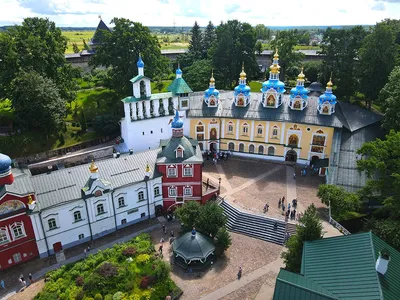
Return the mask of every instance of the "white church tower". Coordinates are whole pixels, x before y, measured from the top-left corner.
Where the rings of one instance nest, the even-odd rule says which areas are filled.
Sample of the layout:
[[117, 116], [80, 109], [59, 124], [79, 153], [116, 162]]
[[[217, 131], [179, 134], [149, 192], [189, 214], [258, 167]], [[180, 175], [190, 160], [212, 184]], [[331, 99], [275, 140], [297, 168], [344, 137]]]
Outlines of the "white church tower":
[[131, 79], [133, 90], [133, 96], [129, 96], [121, 100], [124, 106], [124, 117], [121, 121], [121, 136], [125, 144], [123, 148], [127, 151], [132, 149], [134, 152], [158, 148], [160, 139], [168, 139], [171, 135], [171, 130], [169, 123], [173, 114], [176, 108], [179, 112], [181, 117], [185, 122], [186, 116], [186, 110], [188, 106], [190, 88], [184, 90], [176, 89], [176, 86], [182, 86], [182, 72], [178, 66], [176, 74], [176, 78], [169, 88], [169, 92], [164, 93], [152, 94], [151, 89], [151, 79], [144, 75], [144, 63], [140, 54], [137, 63], [138, 75]]

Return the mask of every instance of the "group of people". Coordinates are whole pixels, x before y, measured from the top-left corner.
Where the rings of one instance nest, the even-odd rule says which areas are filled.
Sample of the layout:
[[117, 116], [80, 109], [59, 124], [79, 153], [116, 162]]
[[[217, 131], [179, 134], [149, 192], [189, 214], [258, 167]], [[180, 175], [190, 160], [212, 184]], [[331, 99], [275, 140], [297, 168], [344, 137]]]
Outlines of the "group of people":
[[226, 160], [232, 155], [231, 151], [222, 151], [218, 152], [214, 150], [213, 151], [207, 150], [203, 152], [203, 156], [205, 156], [207, 160], [212, 159], [214, 164], [218, 164], [216, 163], [220, 160]]
[[[290, 203], [287, 204], [287, 209], [286, 211], [285, 201], [285, 197], [281, 197], [283, 198], [279, 198], [278, 204], [278, 208], [281, 208], [283, 213], [285, 216], [285, 221], [291, 220], [299, 220], [301, 216], [300, 214], [296, 212], [297, 206], [297, 199], [293, 199], [292, 202], [292, 204]], [[292, 210], [290, 209], [293, 208]]]
[[[18, 279], [19, 282], [22, 288], [26, 287], [27, 285], [26, 281], [23, 274], [21, 274]], [[31, 284], [35, 281], [33, 281], [33, 277], [31, 273], [28, 274], [29, 284]], [[3, 280], [2, 288], [5, 288], [5, 286], [3, 286], [4, 282]]]
[[84, 249], [84, 253], [85, 259], [87, 257], [90, 251], [91, 250], [89, 246], [88, 247]]

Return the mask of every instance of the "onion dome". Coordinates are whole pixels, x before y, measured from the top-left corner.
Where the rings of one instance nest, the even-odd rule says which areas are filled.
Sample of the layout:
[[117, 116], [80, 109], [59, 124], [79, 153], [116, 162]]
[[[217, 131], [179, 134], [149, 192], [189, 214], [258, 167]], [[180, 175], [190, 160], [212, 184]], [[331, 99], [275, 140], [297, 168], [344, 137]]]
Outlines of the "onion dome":
[[7, 185], [11, 185], [13, 183], [14, 179], [14, 178], [11, 171], [11, 164], [12, 162], [9, 156], [0, 153], [0, 187], [7, 184]]
[[182, 75], [183, 72], [182, 71], [180, 68], [179, 64], [178, 67], [176, 71], [176, 75]]
[[244, 61], [242, 64], [242, 70], [240, 74], [240, 79], [245, 79], [247, 74], [245, 73], [244, 68]]
[[175, 129], [179, 129], [183, 128], [184, 123], [182, 119], [180, 118], [178, 110], [176, 110], [175, 116], [171, 124], [172, 124], [172, 128]]
[[92, 161], [92, 162], [89, 168], [91, 174], [92, 173], [96, 173], [98, 172], [98, 168], [95, 164], [93, 160]]
[[337, 98], [336, 97], [333, 93], [332, 89], [333, 85], [331, 77], [329, 81], [327, 84], [326, 90], [324, 94], [322, 94], [319, 98], [318, 106], [318, 110], [321, 114], [330, 115], [335, 112], [335, 106], [337, 102]]
[[218, 106], [219, 98], [219, 92], [215, 87], [215, 80], [213, 76], [213, 71], [210, 80], [210, 84], [208, 89], [204, 91], [204, 100], [208, 107], [216, 107]]
[[139, 55], [139, 58], [137, 62], [137, 67], [140, 68], [144, 68], [144, 62], [142, 60], [141, 55]]
[[298, 76], [297, 83], [296, 87], [292, 88], [290, 92], [290, 100], [288, 104], [291, 109], [298, 110], [303, 110], [307, 105], [307, 101], [309, 90], [304, 87], [305, 77], [304, 73], [303, 72], [303, 68]]

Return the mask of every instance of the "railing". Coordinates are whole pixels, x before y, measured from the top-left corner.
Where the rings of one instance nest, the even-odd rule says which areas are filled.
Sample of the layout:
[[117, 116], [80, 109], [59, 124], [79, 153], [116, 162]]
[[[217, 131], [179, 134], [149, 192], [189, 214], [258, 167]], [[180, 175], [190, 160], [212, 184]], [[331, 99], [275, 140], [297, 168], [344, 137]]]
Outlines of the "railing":
[[330, 218], [329, 223], [332, 225], [342, 233], [345, 235], [350, 235], [351, 233], [339, 223], [331, 217]]

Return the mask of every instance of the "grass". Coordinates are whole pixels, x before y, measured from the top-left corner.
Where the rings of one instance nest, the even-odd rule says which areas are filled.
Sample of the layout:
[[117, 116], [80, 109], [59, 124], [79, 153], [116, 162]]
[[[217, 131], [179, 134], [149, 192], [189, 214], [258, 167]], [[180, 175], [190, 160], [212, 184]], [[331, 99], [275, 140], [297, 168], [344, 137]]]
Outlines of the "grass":
[[13, 119], [14, 117], [13, 115], [12, 104], [11, 100], [7, 99], [3, 99], [5, 100], [0, 100], [0, 126], [4, 126], [9, 124]]
[[151, 85], [152, 93], [161, 93], [168, 92], [167, 89], [167, 88], [172, 82], [172, 80], [163, 80], [164, 86], [162, 90], [160, 92], [159, 90], [155, 88], [156, 82], [151, 82]]
[[262, 86], [262, 82], [254, 81], [250, 82], [247, 84], [250, 86], [251, 90], [251, 92], [260, 92], [260, 90]]
[[80, 50], [84, 50], [83, 39], [88, 43], [91, 38], [93, 37], [94, 33], [94, 31], [62, 31], [63, 35], [68, 38], [66, 53], [74, 53], [73, 50], [73, 43], [76, 43]]

